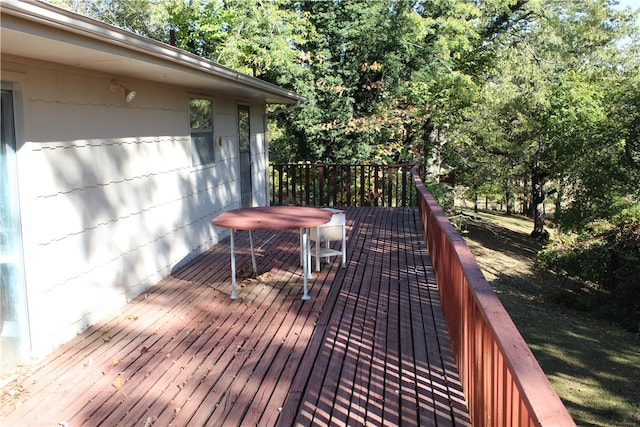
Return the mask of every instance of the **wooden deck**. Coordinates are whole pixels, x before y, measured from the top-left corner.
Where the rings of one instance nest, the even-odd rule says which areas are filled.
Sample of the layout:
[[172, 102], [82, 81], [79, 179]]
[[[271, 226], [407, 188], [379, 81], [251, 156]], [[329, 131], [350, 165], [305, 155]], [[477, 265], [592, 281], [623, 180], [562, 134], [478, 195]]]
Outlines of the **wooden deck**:
[[[65, 345], [2, 389], [1, 426], [108, 426], [259, 425], [438, 426], [470, 424], [441, 309], [429, 257], [422, 239], [417, 208], [348, 208], [348, 265], [343, 270], [335, 259], [309, 282], [312, 299], [303, 303], [298, 232], [257, 232], [256, 236], [258, 269], [263, 272], [258, 279], [245, 279], [239, 291], [241, 299], [231, 301], [228, 239], [164, 280], [124, 308], [116, 317], [98, 324]], [[247, 233], [239, 232], [236, 239], [239, 271], [251, 271]]]

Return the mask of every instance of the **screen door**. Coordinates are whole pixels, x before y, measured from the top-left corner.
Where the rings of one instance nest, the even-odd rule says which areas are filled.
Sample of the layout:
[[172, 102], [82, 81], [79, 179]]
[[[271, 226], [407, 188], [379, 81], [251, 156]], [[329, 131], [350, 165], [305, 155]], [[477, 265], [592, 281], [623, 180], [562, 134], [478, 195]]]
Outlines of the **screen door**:
[[1, 366], [3, 370], [14, 363], [29, 350], [29, 339], [27, 323], [27, 312], [23, 265], [21, 224], [18, 200], [18, 193], [16, 159], [16, 143], [14, 113], [13, 92], [3, 84], [1, 94], [1, 131], [0, 154], [0, 356]]

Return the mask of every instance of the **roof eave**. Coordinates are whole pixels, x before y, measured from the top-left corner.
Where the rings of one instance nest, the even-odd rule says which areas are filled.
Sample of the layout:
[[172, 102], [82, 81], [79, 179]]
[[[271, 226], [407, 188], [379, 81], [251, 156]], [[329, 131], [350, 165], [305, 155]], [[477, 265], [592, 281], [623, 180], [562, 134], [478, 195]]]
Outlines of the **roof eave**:
[[[161, 42], [143, 37], [133, 33], [65, 10], [37, 0], [3, 0], [1, 11], [4, 21], [5, 16], [12, 16], [31, 23], [72, 34], [76, 37], [102, 44], [106, 43], [119, 49], [124, 54], [128, 52], [139, 61], [152, 61], [160, 67], [166, 68], [166, 72], [179, 72], [181, 77], [192, 75], [201, 77], [208, 76], [219, 82], [224, 81], [229, 88], [240, 87], [254, 91], [264, 102], [274, 104], [297, 104], [305, 98], [297, 93], [240, 72]], [[191, 82], [186, 81], [184, 86], [189, 86]]]

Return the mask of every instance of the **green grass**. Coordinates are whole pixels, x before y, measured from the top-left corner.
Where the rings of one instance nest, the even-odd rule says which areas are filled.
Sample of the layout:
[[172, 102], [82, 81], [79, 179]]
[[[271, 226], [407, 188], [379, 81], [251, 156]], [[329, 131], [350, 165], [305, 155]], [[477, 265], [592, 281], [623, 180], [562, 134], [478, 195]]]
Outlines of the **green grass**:
[[567, 408], [578, 425], [607, 426], [640, 426], [640, 355], [638, 337], [612, 324], [608, 324], [590, 318], [581, 313], [567, 311], [558, 306], [535, 302], [516, 296], [503, 294], [499, 297], [512, 318]]
[[465, 237], [485, 274], [575, 421], [580, 426], [613, 426], [630, 427], [640, 425], [640, 336], [627, 331], [617, 325], [554, 303], [554, 298], [565, 289], [566, 280], [548, 273], [535, 272], [531, 268], [538, 244], [527, 237], [533, 226], [528, 219], [484, 212], [477, 214], [466, 212], [476, 216], [477, 221], [464, 221]]

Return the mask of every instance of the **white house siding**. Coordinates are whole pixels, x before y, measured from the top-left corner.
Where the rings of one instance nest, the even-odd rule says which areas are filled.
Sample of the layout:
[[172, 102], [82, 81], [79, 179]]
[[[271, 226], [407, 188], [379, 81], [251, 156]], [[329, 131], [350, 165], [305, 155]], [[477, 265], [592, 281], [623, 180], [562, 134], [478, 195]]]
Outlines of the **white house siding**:
[[[266, 204], [268, 197], [264, 129], [264, 106], [213, 96], [214, 116], [215, 164], [203, 167], [191, 167], [188, 108], [189, 97], [197, 96], [185, 88], [169, 87], [132, 80], [15, 59], [2, 62], [3, 75], [20, 76], [22, 88], [24, 144], [18, 150], [19, 191], [22, 214], [24, 253], [32, 345], [35, 353], [45, 353], [111, 313], [155, 283], [178, 265], [214, 245], [222, 238], [210, 224], [211, 218], [225, 210], [239, 207], [240, 195], [237, 124], [237, 108], [239, 104], [249, 105], [251, 114], [254, 204]], [[138, 93], [135, 99], [127, 105], [122, 93], [111, 93], [109, 84], [114, 77]]]

